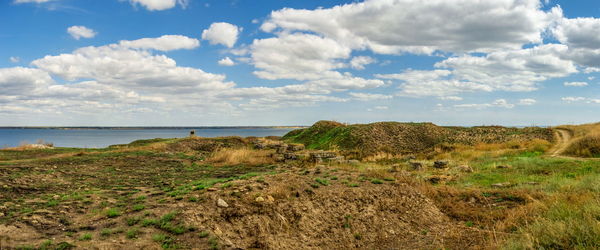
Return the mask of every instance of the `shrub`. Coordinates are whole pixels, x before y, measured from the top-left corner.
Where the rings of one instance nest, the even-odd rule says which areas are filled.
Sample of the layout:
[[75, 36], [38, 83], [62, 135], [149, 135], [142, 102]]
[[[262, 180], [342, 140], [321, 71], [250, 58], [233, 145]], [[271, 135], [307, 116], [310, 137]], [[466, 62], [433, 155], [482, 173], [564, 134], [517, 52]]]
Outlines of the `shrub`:
[[88, 241], [92, 239], [92, 237], [91, 233], [86, 233], [82, 235], [79, 238], [80, 241]]
[[106, 211], [106, 216], [109, 218], [114, 218], [120, 216], [120, 211], [117, 209], [115, 208], [111, 208]]

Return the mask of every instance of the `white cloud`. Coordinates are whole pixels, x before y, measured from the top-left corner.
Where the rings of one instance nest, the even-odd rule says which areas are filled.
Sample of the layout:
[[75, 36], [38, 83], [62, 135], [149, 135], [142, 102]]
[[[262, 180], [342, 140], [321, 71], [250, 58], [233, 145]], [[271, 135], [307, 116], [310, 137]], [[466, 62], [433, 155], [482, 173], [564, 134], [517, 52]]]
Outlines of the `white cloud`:
[[183, 49], [193, 49], [199, 47], [200, 43], [199, 40], [180, 35], [164, 35], [157, 38], [144, 38], [136, 40], [131, 41], [123, 40], [125, 41], [120, 41], [119, 45], [127, 48], [142, 49], [152, 49], [162, 51], [167, 51]]
[[528, 106], [531, 105], [533, 105], [538, 102], [534, 99], [528, 98], [524, 99], [520, 99], [518, 103], [518, 105]]
[[458, 96], [440, 96], [442, 97], [438, 97], [438, 99], [443, 100], [455, 101], [459, 101], [463, 100], [463, 98]]
[[375, 106], [374, 109], [381, 110], [386, 110], [390, 108], [387, 106]]
[[11, 61], [9, 62], [16, 63], [20, 62], [21, 59], [18, 57], [11, 56], [9, 59]]
[[209, 28], [204, 30], [202, 33], [202, 39], [207, 40], [212, 44], [221, 44], [228, 47], [228, 48], [232, 48], [235, 44], [237, 40], [240, 29], [235, 25], [223, 22], [218, 22], [216, 23], [212, 23]]
[[509, 109], [514, 107], [516, 105], [508, 103], [505, 99], [497, 99], [491, 103], [473, 104], [461, 104], [453, 105], [453, 107], [458, 108], [467, 108], [482, 109], [496, 107], [501, 108], [505, 108]]
[[228, 57], [226, 57], [218, 61], [218, 64], [224, 66], [234, 66], [235, 64], [235, 62], [231, 59]]
[[595, 79], [595, 77], [593, 76], [587, 77], [588, 81], [589, 79], [590, 81]]
[[144, 50], [134, 50], [114, 44], [104, 46], [80, 48], [69, 54], [63, 54], [56, 56], [49, 56], [33, 61], [32, 65], [65, 79], [69, 81], [74, 81], [82, 79], [95, 79], [99, 82], [106, 84], [115, 84], [143, 89], [154, 88], [160, 88], [167, 92], [177, 92], [225, 89], [232, 87], [233, 83], [224, 82], [225, 76], [207, 73], [199, 69], [177, 66], [174, 60], [163, 55], [156, 55]]
[[399, 74], [376, 74], [376, 77], [384, 79], [394, 79], [404, 81], [400, 86], [402, 90], [399, 95], [416, 97], [431, 96], [435, 96], [442, 97], [455, 95], [462, 92], [471, 92], [478, 91], [489, 92], [493, 90], [492, 87], [482, 84], [466, 81], [460, 81], [455, 79], [451, 79], [452, 72], [448, 70], [407, 70]]
[[352, 92], [348, 94], [353, 97], [353, 99], [361, 101], [367, 101], [382, 100], [394, 98], [390, 95], [377, 94]]
[[582, 97], [563, 97], [560, 99], [566, 102], [576, 102], [586, 100], [586, 98]]
[[18, 67], [11, 68], [0, 68], [0, 89], [2, 89], [0, 96], [19, 95], [25, 93], [31, 93], [29, 94], [37, 93], [42, 88], [46, 87], [54, 82], [47, 72], [37, 69]]
[[72, 26], [68, 28], [67, 31], [74, 39], [78, 40], [82, 38], [92, 38], [96, 36], [97, 34], [98, 33], [93, 30], [84, 26]]
[[581, 87], [588, 86], [588, 83], [586, 82], [563, 82], [564, 86], [577, 87]]
[[14, 0], [14, 3], [18, 4], [23, 3], [43, 3], [52, 1], [54, 0]]
[[353, 69], [362, 70], [366, 68], [363, 66], [377, 62], [377, 60], [371, 57], [367, 56], [358, 56], [351, 59], [353, 60], [350, 61], [350, 65]]
[[130, 3], [133, 5], [139, 4], [148, 10], [153, 11], [160, 11], [169, 9], [174, 8], [178, 3], [184, 10], [187, 6], [189, 2], [189, 0], [130, 0]]
[[405, 0], [366, 0], [368, 1], [347, 4], [325, 9], [308, 10], [287, 8], [272, 12], [271, 16], [261, 27], [262, 31], [273, 32], [280, 30], [284, 32], [301, 31], [313, 32], [335, 40], [353, 49], [368, 49], [381, 54], [396, 54], [404, 52], [431, 54], [435, 51], [468, 52], [485, 52], [521, 48], [523, 44], [542, 42], [542, 33], [550, 23], [560, 17], [560, 11], [544, 12], [541, 8], [540, 0], [512, 0], [490, 1], [453, 0], [437, 1]]
[[309, 34], [282, 34], [280, 37], [254, 40], [251, 50], [251, 55], [254, 66], [260, 70], [253, 73], [260, 78], [271, 80], [282, 79], [310, 80], [322, 78], [326, 76], [336, 76], [340, 73], [331, 71], [346, 66], [339, 60], [349, 58], [351, 51], [349, 48], [342, 46], [333, 40]]

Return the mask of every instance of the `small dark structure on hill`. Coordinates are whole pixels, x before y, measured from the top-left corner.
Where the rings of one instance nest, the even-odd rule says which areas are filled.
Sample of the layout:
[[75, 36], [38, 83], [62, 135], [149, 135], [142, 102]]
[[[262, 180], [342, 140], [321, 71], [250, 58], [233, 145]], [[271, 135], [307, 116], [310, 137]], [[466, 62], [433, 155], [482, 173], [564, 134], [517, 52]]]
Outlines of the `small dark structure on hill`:
[[189, 134], [189, 137], [195, 137], [195, 130], [191, 130]]

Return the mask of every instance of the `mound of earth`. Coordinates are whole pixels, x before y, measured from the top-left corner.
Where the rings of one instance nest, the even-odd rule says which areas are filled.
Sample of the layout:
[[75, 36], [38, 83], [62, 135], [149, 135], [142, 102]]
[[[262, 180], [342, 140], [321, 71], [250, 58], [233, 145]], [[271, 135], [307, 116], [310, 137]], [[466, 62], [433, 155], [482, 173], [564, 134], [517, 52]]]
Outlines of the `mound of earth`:
[[482, 143], [502, 143], [512, 141], [527, 141], [535, 139], [541, 139], [553, 142], [554, 138], [552, 130], [548, 128], [531, 127], [527, 128], [512, 128], [496, 126], [470, 127], [443, 127], [430, 123], [376, 122], [378, 123], [347, 125], [329, 121], [319, 121], [311, 127], [292, 131], [285, 135], [282, 139], [293, 142], [305, 144], [310, 149], [337, 149], [358, 152], [362, 155], [368, 155], [383, 152], [397, 154], [429, 152], [442, 143], [453, 143], [471, 145]]

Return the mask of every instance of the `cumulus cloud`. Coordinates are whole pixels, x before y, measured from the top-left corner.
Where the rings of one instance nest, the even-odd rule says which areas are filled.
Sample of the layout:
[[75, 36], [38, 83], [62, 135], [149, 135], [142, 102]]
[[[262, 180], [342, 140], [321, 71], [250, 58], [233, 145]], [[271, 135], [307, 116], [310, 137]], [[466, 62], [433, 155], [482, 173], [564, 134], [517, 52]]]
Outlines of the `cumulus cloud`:
[[390, 95], [376, 94], [366, 93], [362, 93], [350, 92], [349, 95], [353, 97], [353, 99], [361, 101], [368, 101], [381, 100], [390, 99], [394, 97]]
[[588, 86], [588, 83], [586, 82], [564, 82], [563, 84], [564, 86], [573, 87], [581, 87]]
[[358, 57], [353, 57], [351, 61], [350, 62], [350, 66], [354, 69], [361, 70], [365, 69], [365, 65], [371, 64], [377, 62], [376, 59], [373, 58], [368, 56], [356, 56]]
[[225, 46], [231, 49], [235, 44], [238, 38], [238, 35], [241, 29], [235, 25], [229, 23], [221, 22], [216, 23], [212, 23], [209, 28], [204, 30], [202, 33], [202, 39], [208, 40], [210, 44], [220, 44]]
[[218, 61], [218, 64], [224, 66], [234, 66], [235, 64], [235, 62], [231, 59], [228, 57], [226, 57]]
[[459, 101], [463, 100], [463, 98], [458, 96], [440, 96], [442, 97], [438, 97], [438, 99], [443, 100], [455, 101]]
[[93, 30], [84, 26], [72, 26], [68, 28], [67, 31], [74, 39], [78, 40], [82, 38], [92, 38], [96, 36], [97, 34], [98, 33]]
[[562, 77], [578, 72], [576, 65], [571, 60], [565, 59], [561, 56], [569, 50], [566, 45], [548, 44], [525, 49], [502, 51], [489, 53], [483, 56], [465, 55], [449, 58], [435, 64], [434, 67], [446, 69], [426, 70], [408, 70], [399, 74], [379, 74], [375, 77], [386, 79], [396, 79], [404, 82], [401, 86], [403, 93], [407, 95], [424, 96], [446, 96], [453, 95], [463, 92], [486, 91], [532, 91], [537, 89], [537, 84], [548, 79]]
[[174, 8], [178, 3], [184, 10], [187, 6], [189, 2], [189, 0], [130, 0], [131, 5], [136, 5], [138, 4], [150, 11], [160, 11], [169, 9]]
[[167, 51], [183, 49], [193, 49], [199, 47], [200, 43], [199, 40], [180, 35], [164, 35], [157, 38], [144, 38], [136, 40], [130, 41], [124, 40], [119, 43], [122, 47], [138, 49], [152, 49], [162, 51]]
[[11, 56], [9, 59], [11, 61], [9, 62], [16, 63], [20, 62], [21, 59], [18, 57]]
[[517, 105], [521, 105], [526, 106], [533, 105], [538, 102], [534, 99], [528, 98], [524, 99], [520, 99]]
[[272, 38], [254, 40], [252, 46], [251, 55], [254, 66], [260, 70], [253, 73], [260, 78], [271, 80], [282, 79], [311, 80], [340, 74], [332, 70], [344, 67], [344, 63], [339, 60], [346, 59], [350, 57], [351, 50], [330, 39], [308, 34], [282, 34], [281, 36]]
[[293, 9], [287, 8], [273, 12], [268, 20], [262, 24], [261, 29], [267, 32], [274, 32], [280, 29], [284, 32], [299, 31], [313, 32], [335, 40], [346, 46], [356, 49], [368, 49], [381, 54], [396, 54], [404, 52], [431, 54], [435, 51], [464, 52], [487, 52], [505, 49], [518, 49], [524, 44], [542, 42], [542, 33], [550, 23], [559, 18], [561, 13], [557, 11], [546, 12], [542, 10], [539, 0], [470, 1], [464, 0], [429, 1], [411, 0], [367, 0], [367, 1], [313, 10]]
[[580, 97], [576, 97], [570, 96], [568, 97], [562, 97], [561, 100], [568, 103], [582, 102], [589, 103], [600, 104], [600, 99], [592, 98]]
[[508, 103], [507, 100], [503, 99], [498, 99], [490, 103], [470, 104], [461, 104], [453, 105], [453, 107], [458, 108], [467, 108], [482, 109], [495, 107], [500, 108], [505, 108], [510, 109], [514, 107], [516, 105]]

